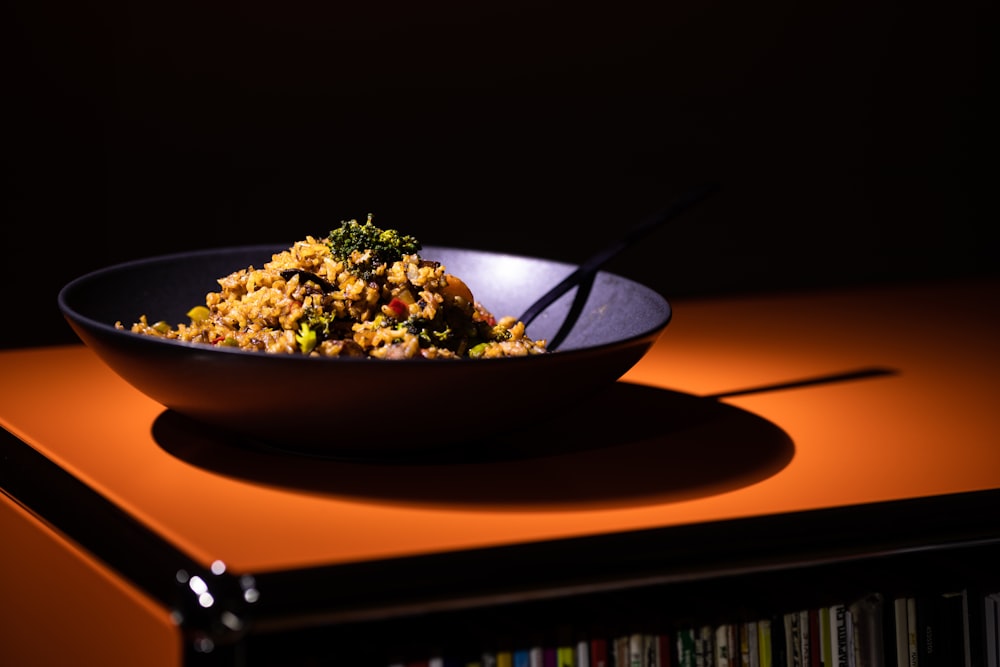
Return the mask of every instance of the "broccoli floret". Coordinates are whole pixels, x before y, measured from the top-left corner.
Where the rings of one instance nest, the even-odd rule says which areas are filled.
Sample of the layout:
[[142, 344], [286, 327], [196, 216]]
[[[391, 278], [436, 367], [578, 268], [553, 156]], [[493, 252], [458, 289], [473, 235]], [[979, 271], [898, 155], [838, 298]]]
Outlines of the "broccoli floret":
[[419, 345], [424, 348], [432, 346], [448, 349], [461, 355], [472, 356], [472, 348], [479, 348], [476, 354], [481, 354], [483, 349], [482, 345], [494, 342], [500, 342], [510, 339], [512, 335], [509, 330], [503, 330], [498, 327], [492, 327], [484, 322], [467, 322], [457, 321], [449, 324], [447, 317], [440, 314], [433, 319], [412, 316], [405, 321], [399, 324], [399, 328], [418, 337]]
[[299, 345], [300, 349], [303, 354], [307, 355], [317, 346], [317, 335], [315, 330], [312, 330], [307, 322], [304, 321], [300, 323], [300, 331], [295, 335], [295, 339]]
[[343, 334], [345, 330], [349, 332], [350, 328], [350, 322], [346, 321], [342, 322], [338, 321], [334, 312], [326, 312], [319, 308], [313, 307], [307, 307], [304, 312], [300, 325], [307, 327], [317, 335], [320, 341], [333, 337], [337, 337]]
[[[350, 269], [365, 278], [370, 278], [378, 265], [392, 263], [401, 259], [404, 255], [417, 253], [422, 247], [420, 242], [412, 236], [404, 235], [393, 229], [382, 230], [372, 223], [372, 214], [369, 214], [366, 222], [362, 224], [354, 220], [342, 221], [340, 227], [331, 231], [326, 242], [334, 257], [345, 262]], [[356, 263], [352, 260], [352, 255], [355, 251], [362, 252], [368, 251], [368, 260]]]

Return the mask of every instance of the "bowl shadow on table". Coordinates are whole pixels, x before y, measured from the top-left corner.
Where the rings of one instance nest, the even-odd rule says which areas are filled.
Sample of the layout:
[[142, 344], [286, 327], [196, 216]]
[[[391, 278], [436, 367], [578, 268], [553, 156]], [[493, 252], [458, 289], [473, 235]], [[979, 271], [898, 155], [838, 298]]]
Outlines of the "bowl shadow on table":
[[[168, 409], [153, 424], [153, 439], [169, 454], [192, 465], [225, 476], [279, 488], [377, 503], [451, 507], [479, 506], [541, 510], [621, 507], [693, 499], [735, 490], [770, 477], [785, 467], [795, 454], [793, 441], [780, 427], [762, 417], [713, 399], [620, 381], [565, 410], [550, 415], [530, 426], [449, 446], [433, 447], [369, 459], [314, 456], [215, 430]], [[406, 437], [404, 420], [399, 422], [395, 433], [392, 425], [378, 424], [375, 428], [388, 430], [375, 437]]]

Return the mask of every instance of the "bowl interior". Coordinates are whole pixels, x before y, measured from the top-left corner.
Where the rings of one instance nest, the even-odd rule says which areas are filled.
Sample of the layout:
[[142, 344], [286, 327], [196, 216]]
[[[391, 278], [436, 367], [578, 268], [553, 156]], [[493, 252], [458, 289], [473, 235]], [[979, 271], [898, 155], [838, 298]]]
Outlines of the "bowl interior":
[[[217, 279], [237, 269], [252, 265], [258, 267], [289, 245], [271, 244], [191, 252], [129, 262], [100, 270], [77, 279], [65, 287], [59, 296], [60, 306], [65, 316], [93, 327], [112, 327], [117, 320], [128, 326], [142, 314], [148, 315], [150, 321], [165, 320], [173, 324], [186, 321], [186, 312], [193, 306], [203, 303], [206, 293], [218, 289]], [[534, 301], [575, 269], [576, 265], [532, 257], [428, 245], [421, 252], [422, 257], [439, 261], [470, 286], [476, 298], [496, 316], [518, 316]], [[599, 271], [587, 297], [587, 305], [558, 349], [565, 351], [616, 343], [664, 326], [671, 318], [670, 307], [661, 295], [647, 287], [615, 274]], [[534, 338], [550, 339], [559, 331], [571, 309], [576, 292], [571, 290], [532, 323], [529, 332]]]

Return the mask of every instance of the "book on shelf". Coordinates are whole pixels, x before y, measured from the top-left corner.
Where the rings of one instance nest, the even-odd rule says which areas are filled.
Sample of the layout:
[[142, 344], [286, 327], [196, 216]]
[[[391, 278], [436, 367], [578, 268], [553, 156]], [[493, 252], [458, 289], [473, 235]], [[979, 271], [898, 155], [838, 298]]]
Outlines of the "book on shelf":
[[671, 656], [671, 646], [669, 634], [664, 633], [649, 633], [642, 635], [643, 645], [643, 660], [642, 667], [671, 667], [672, 663]]
[[824, 667], [822, 661], [822, 649], [821, 645], [822, 639], [820, 632], [820, 610], [816, 607], [810, 607], [807, 612], [809, 631], [809, 667]]
[[818, 631], [819, 635], [818, 642], [820, 653], [821, 662], [824, 667], [832, 667], [833, 663], [833, 642], [832, 627], [830, 619], [830, 607], [824, 605], [817, 610], [818, 620]]
[[630, 635], [626, 634], [621, 634], [614, 638], [612, 646], [612, 656], [614, 667], [629, 667], [631, 662], [630, 649]]
[[540, 644], [530, 644], [514, 650], [512, 657], [515, 667], [546, 667], [546, 648]]
[[760, 667], [760, 658], [758, 642], [758, 635], [757, 620], [744, 621], [741, 625], [741, 667]]
[[749, 663], [749, 653], [750, 647], [747, 632], [747, 622], [744, 621], [737, 624], [737, 643], [739, 655], [739, 665], [746, 667]]
[[[772, 620], [772, 653], [775, 664], [781, 667], [809, 667], [806, 662], [809, 649], [804, 648], [804, 642], [808, 641], [808, 627], [807, 612], [798, 610], [784, 612]], [[775, 641], [780, 641], [782, 646], [775, 646]], [[774, 629], [776, 624], [780, 624], [781, 628]]]
[[576, 649], [575, 644], [566, 643], [562, 643], [555, 648], [556, 663], [555, 661], [556, 667], [577, 667], [576, 662]]
[[849, 611], [846, 604], [842, 603], [830, 605], [829, 610], [831, 656], [831, 666], [836, 667], [849, 667], [853, 663], [852, 652], [849, 642], [848, 628], [849, 624]]
[[784, 635], [784, 648], [786, 659], [785, 663], [779, 667], [803, 667], [801, 648], [801, 630], [800, 617], [798, 611], [790, 611], [783, 614], [782, 618]]
[[552, 646], [545, 647], [546, 666], [550, 664], [554, 667], [577, 667], [577, 647], [576, 634], [573, 628], [565, 624], [558, 626], [552, 642]]
[[965, 666], [964, 630], [963, 611], [964, 600], [960, 592], [946, 592], [932, 596], [937, 606], [936, 617], [936, 629], [934, 645], [934, 649], [940, 665], [954, 665]]
[[789, 652], [789, 646], [786, 636], [786, 631], [784, 618], [784, 614], [777, 614], [772, 618], [771, 629], [772, 637], [771, 641], [772, 647], [772, 659], [774, 667], [789, 667], [792, 656]]
[[919, 667], [946, 667], [948, 663], [941, 652], [944, 647], [942, 633], [942, 621], [941, 617], [943, 596], [935, 594], [922, 593], [915, 596], [917, 648], [917, 659]]
[[696, 667], [696, 630], [692, 627], [684, 627], [677, 630], [676, 635], [676, 654], [678, 667]]
[[984, 629], [985, 657], [986, 667], [1000, 667], [1000, 591], [984, 595]]
[[608, 641], [603, 635], [599, 635], [592, 637], [589, 641], [589, 663], [590, 667], [615, 667], [609, 660]]
[[759, 667], [774, 667], [772, 644], [773, 637], [772, 628], [772, 621], [768, 618], [762, 618], [757, 621], [758, 651]]
[[988, 615], [987, 610], [992, 607], [992, 594], [979, 588], [964, 588], [961, 592], [963, 603], [963, 635], [965, 651], [966, 667], [990, 667], [990, 650], [989, 641], [991, 630], [987, 626]]
[[907, 650], [911, 667], [916, 667], [919, 663], [919, 657], [918, 624], [916, 614], [916, 598], [910, 595], [906, 600], [907, 634]]
[[714, 648], [715, 654], [715, 658], [714, 662], [716, 667], [733, 667], [738, 664], [738, 644], [736, 626], [730, 623], [725, 623], [717, 626], [715, 630]]
[[848, 667], [869, 667], [861, 662], [861, 653], [863, 649], [861, 642], [863, 641], [859, 636], [859, 621], [861, 621], [855, 599], [846, 603], [844, 612], [846, 624], [846, 653], [845, 655]]
[[812, 636], [812, 628], [810, 624], [810, 610], [804, 609], [798, 612], [799, 619], [798, 622], [799, 628], [798, 647], [799, 645], [800, 660], [802, 667], [812, 667], [812, 654], [813, 656], [812, 644], [814, 640]]
[[638, 633], [633, 633], [628, 636], [628, 656], [627, 667], [643, 667], [645, 652], [645, 639], [643, 635]]
[[884, 596], [879, 593], [872, 593], [853, 600], [848, 606], [848, 611], [851, 622], [852, 634], [851, 641], [853, 652], [853, 660], [856, 667], [891, 667], [886, 661], [885, 639], [886, 625]]
[[713, 626], [703, 624], [698, 627], [695, 640], [695, 663], [697, 667], [715, 667], [715, 632]]
[[895, 663], [896, 667], [910, 667], [909, 638], [909, 633], [907, 607], [907, 596], [900, 596], [893, 599], [893, 624], [895, 631], [894, 635], [895, 655]]
[[454, 656], [436, 656], [428, 659], [428, 667], [463, 667], [466, 665], [466, 661], [460, 659]]
[[513, 667], [537, 667], [532, 664], [531, 653], [530, 649], [526, 648], [514, 650], [512, 657]]

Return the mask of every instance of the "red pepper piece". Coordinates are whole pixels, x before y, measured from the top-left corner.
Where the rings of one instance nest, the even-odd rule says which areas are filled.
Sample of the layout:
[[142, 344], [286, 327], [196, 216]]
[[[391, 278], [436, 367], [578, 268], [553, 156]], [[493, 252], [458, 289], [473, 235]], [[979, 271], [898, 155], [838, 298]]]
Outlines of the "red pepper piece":
[[408, 308], [406, 303], [394, 296], [388, 304], [389, 308], [395, 313], [398, 318], [404, 317], [408, 312]]

